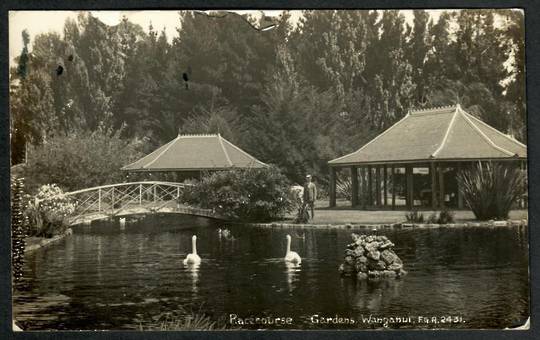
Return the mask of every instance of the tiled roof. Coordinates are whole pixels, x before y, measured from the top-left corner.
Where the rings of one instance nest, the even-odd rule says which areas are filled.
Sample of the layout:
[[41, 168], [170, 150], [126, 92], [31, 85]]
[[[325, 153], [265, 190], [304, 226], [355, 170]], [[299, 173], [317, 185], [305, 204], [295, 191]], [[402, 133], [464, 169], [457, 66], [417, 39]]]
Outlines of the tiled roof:
[[409, 112], [406, 116], [388, 129], [356, 151], [347, 155], [329, 161], [329, 165], [338, 165], [380, 163], [392, 163], [418, 161], [449, 160], [461, 160], [527, 158], [527, 147], [511, 137], [506, 135], [466, 112], [458, 105], [448, 107], [436, 108]]
[[179, 171], [202, 170], [217, 170], [233, 168], [260, 168], [268, 166], [265, 163], [261, 162], [245, 152], [225, 139], [219, 134], [208, 134], [204, 135], [180, 135], [175, 139], [160, 147], [151, 153], [131, 164], [124, 166], [121, 170], [132, 171]]

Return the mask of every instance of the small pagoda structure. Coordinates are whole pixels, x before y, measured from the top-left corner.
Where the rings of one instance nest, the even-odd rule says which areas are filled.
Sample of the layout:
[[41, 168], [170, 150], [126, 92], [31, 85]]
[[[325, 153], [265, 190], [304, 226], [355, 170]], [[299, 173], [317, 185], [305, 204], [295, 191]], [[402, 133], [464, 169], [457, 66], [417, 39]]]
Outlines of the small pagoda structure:
[[190, 135], [179, 135], [174, 139], [142, 158], [128, 165], [124, 166], [121, 170], [128, 172], [173, 173], [179, 173], [191, 175], [191, 177], [200, 177], [200, 174], [205, 171], [214, 171], [235, 169], [256, 168], [264, 168], [268, 165], [258, 160], [224, 138], [219, 134], [192, 134]]
[[394, 208], [398, 207], [409, 209], [424, 207], [434, 209], [440, 209], [446, 207], [463, 208], [463, 202], [456, 177], [457, 172], [480, 161], [508, 162], [526, 171], [527, 148], [524, 144], [490, 126], [462, 109], [459, 105], [453, 106], [411, 111], [402, 119], [356, 151], [328, 162], [330, 169], [329, 191], [331, 208], [336, 206], [336, 171], [347, 168], [351, 176], [352, 198], [352, 205], [368, 209]]

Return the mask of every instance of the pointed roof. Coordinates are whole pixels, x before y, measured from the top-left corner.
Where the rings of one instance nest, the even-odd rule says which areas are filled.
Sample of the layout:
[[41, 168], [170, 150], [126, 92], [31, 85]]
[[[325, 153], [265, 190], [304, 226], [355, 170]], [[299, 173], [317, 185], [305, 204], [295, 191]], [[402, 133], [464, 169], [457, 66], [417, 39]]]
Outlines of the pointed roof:
[[413, 111], [385, 131], [356, 151], [347, 155], [329, 161], [329, 165], [344, 165], [380, 163], [419, 162], [425, 161], [442, 160], [519, 159], [527, 158], [527, 147], [513, 138], [499, 131], [466, 112], [458, 105], [452, 106]]
[[265, 163], [261, 162], [222, 137], [220, 134], [201, 134], [199, 135], [181, 135], [142, 158], [131, 164], [125, 166], [120, 170], [131, 171], [187, 171], [210, 170], [221, 170], [233, 168], [257, 168], [268, 167]]

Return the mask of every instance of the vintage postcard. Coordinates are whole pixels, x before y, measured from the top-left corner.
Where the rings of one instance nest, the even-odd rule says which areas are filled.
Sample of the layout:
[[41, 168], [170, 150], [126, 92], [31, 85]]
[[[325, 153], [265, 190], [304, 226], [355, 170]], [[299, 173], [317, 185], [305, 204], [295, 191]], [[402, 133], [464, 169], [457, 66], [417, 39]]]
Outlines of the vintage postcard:
[[11, 149], [12, 317], [14, 331], [117, 330], [157, 331], [162, 330], [338, 330], [529, 329], [530, 307], [526, 104], [525, 97], [525, 12], [521, 9], [485, 9], [301, 10], [208, 10], [58, 11], [18, 10], [9, 12], [9, 97]]

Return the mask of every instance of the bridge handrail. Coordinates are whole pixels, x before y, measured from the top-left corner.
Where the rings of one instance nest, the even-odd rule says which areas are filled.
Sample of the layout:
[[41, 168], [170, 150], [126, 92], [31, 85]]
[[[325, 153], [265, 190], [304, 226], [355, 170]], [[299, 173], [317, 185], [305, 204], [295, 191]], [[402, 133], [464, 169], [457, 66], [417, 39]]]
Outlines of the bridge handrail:
[[193, 184], [180, 183], [176, 182], [154, 181], [137, 181], [139, 182], [134, 182], [120, 183], [105, 185], [88, 188], [78, 190], [47, 198], [48, 199], [52, 199], [58, 197], [65, 197], [102, 189], [106, 189], [116, 187], [132, 185], [166, 185], [184, 188], [185, 187], [193, 186]]

